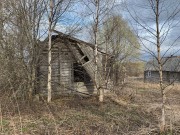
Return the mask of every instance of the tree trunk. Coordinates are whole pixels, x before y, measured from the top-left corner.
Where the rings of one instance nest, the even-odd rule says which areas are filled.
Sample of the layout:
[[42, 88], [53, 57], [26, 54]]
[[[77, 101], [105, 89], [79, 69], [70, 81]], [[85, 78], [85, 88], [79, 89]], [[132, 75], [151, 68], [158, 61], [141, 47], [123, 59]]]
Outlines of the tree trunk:
[[52, 78], [51, 79], [52, 75], [52, 67], [51, 63], [52, 59], [52, 54], [51, 50], [52, 46], [52, 22], [53, 18], [52, 20], [53, 14], [53, 0], [51, 0], [50, 3], [50, 11], [49, 22], [49, 26], [48, 33], [49, 37], [48, 50], [48, 80], [47, 84], [48, 82], [47, 86], [48, 92], [48, 97], [47, 101], [50, 102], [51, 102], [52, 94], [52, 86], [51, 82]]
[[2, 42], [3, 35], [2, 37], [3, 33], [2, 35], [3, 31], [3, 6], [1, 2], [0, 4], [0, 16], [2, 17], [2, 21], [0, 18], [0, 43], [2, 46], [1, 40]]
[[166, 126], [165, 115], [165, 102], [166, 96], [165, 95], [165, 91], [163, 87], [163, 78], [162, 69], [162, 65], [160, 61], [161, 61], [160, 58], [161, 58], [160, 55], [160, 49], [158, 46], [158, 51], [159, 49], [158, 54], [159, 69], [159, 74], [160, 80], [159, 81], [161, 82], [159, 82], [161, 93], [162, 102], [161, 111], [162, 115], [161, 116], [161, 124], [160, 129], [163, 134], [165, 131]]
[[95, 32], [95, 48], [94, 52], [95, 64], [95, 76], [94, 74], [95, 78], [95, 82], [96, 88], [98, 92], [99, 96], [99, 102], [103, 102], [104, 98], [104, 90], [101, 88], [100, 87], [99, 81], [97, 75], [98, 77], [98, 67], [97, 63], [98, 59], [98, 45], [97, 41], [98, 43], [97, 39], [98, 31], [99, 17], [99, 0], [96, 0], [96, 15], [95, 26], [95, 30], [94, 28]]
[[48, 82], [47, 86], [48, 90], [48, 102], [51, 102], [51, 96], [52, 88], [51, 83], [52, 69], [51, 61], [52, 57], [51, 54], [51, 31], [49, 28], [49, 41], [48, 54]]
[[156, 34], [157, 38], [156, 36], [157, 40], [157, 53], [158, 57], [157, 55], [159, 70], [159, 75], [160, 79], [159, 82], [161, 93], [162, 98], [162, 102], [161, 113], [162, 111], [161, 120], [161, 124], [160, 129], [163, 134], [165, 131], [166, 122], [165, 121], [165, 91], [163, 87], [163, 79], [162, 68], [161, 55], [161, 51], [160, 38], [159, 23], [159, 0], [156, 0]]

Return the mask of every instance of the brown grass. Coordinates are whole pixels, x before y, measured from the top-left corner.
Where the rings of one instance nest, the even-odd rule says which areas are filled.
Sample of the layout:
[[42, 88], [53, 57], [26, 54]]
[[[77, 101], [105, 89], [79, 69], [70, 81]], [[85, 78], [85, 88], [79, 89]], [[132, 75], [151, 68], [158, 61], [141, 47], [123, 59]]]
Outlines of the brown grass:
[[[156, 84], [145, 84], [139, 81], [130, 81], [132, 82], [125, 85], [125, 86], [115, 90], [118, 91], [118, 95], [112, 94], [112, 93], [107, 95], [103, 104], [98, 103], [96, 97], [65, 96], [62, 96], [50, 103], [49, 104], [42, 99], [40, 102], [19, 100], [14, 97], [9, 98], [8, 94], [3, 95], [0, 99], [0, 135], [11, 135], [15, 134], [17, 135], [21, 134], [26, 135], [112, 135], [142, 135], [151, 134], [153, 135], [158, 134], [158, 128], [160, 119], [160, 101], [161, 103], [160, 93]], [[168, 129], [172, 130], [174, 134], [180, 134], [180, 89], [179, 85], [177, 84], [168, 88], [167, 97], [167, 123]]]
[[[135, 107], [129, 107], [120, 105], [113, 101], [108, 97], [103, 104], [98, 103], [96, 97], [86, 98], [81, 98], [77, 96], [71, 97], [61, 97], [61, 99], [56, 100], [49, 104], [45, 102], [35, 102], [19, 101], [17, 107], [13, 102], [9, 102], [1, 108], [2, 110], [1, 134], [33, 134], [38, 135], [51, 134], [70, 135], [75, 134], [79, 135], [83, 134], [85, 135], [96, 134], [100, 135], [119, 134], [133, 133], [139, 130], [143, 127], [147, 127], [150, 128], [151, 124], [157, 122], [155, 118], [152, 113], [146, 114], [141, 108]], [[20, 111], [20, 115], [19, 116], [18, 107]]]

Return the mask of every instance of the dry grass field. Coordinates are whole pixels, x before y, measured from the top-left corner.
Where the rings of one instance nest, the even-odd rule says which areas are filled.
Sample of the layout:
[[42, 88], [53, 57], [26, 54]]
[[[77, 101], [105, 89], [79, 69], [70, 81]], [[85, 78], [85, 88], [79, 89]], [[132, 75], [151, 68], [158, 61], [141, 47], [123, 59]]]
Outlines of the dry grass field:
[[[83, 97], [75, 95], [73, 96], [63, 96], [58, 99], [54, 99], [52, 103], [47, 103], [42, 98], [39, 102], [37, 101], [31, 101], [20, 100], [14, 97], [12, 97], [7, 93], [1, 94], [0, 103], [0, 135], [72, 135], [154, 135], [158, 135], [160, 118], [161, 113], [160, 109], [161, 103], [160, 93], [158, 89], [158, 85], [154, 84], [144, 83], [141, 81], [135, 81], [134, 79], [129, 81], [122, 87], [118, 87], [112, 92], [106, 95], [104, 103], [98, 103], [96, 97]], [[176, 84], [167, 88], [167, 103], [166, 107], [167, 113], [167, 126], [169, 130], [167, 135], [180, 135], [180, 85]]]

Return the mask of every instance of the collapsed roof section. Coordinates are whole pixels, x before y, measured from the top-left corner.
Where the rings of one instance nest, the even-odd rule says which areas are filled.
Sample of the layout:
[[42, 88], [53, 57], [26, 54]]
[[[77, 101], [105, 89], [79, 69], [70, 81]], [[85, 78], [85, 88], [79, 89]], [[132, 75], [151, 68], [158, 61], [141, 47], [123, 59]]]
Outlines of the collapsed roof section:
[[[57, 35], [53, 35], [52, 38], [52, 47], [53, 49], [53, 45], [59, 42], [62, 43], [64, 43], [69, 49], [72, 53], [74, 57], [75, 60], [82, 65], [91, 78], [92, 81], [96, 84], [98, 84], [98, 86], [103, 86], [101, 85], [105, 83], [103, 83], [102, 74], [103, 69], [102, 64], [102, 56], [107, 53], [102, 52], [98, 47], [98, 64], [97, 62], [98, 69], [98, 73], [97, 78], [98, 82], [95, 82], [95, 67], [94, 50], [94, 45], [83, 41], [66, 34], [54, 30], [53, 32], [58, 34]], [[43, 45], [45, 42], [47, 46], [48, 38], [43, 41]]]

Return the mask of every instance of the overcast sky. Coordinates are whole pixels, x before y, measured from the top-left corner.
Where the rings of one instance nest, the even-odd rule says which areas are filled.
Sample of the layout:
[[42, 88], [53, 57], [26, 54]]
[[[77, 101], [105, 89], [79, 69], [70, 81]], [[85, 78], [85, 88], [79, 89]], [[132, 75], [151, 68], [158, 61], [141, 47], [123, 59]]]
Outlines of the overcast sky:
[[[155, 2], [155, 0], [115, 0], [115, 7], [113, 11], [111, 13], [113, 12], [115, 14], [122, 15], [125, 20], [126, 20], [133, 31], [140, 37], [143, 37], [139, 41], [143, 44], [149, 49], [155, 53], [156, 53], [156, 47], [152, 42], [156, 43], [155, 37], [146, 30], [141, 27], [141, 25], [148, 29], [150, 31], [154, 34], [156, 34], [155, 16], [150, 5], [149, 1], [151, 1]], [[176, 39], [180, 36], [180, 4], [180, 0], [160, 0], [160, 8], [161, 12], [159, 18], [160, 16], [161, 41], [163, 41], [162, 44], [162, 56], [167, 50], [166, 56], [174, 54], [175, 55], [180, 55], [180, 43], [180, 39]], [[89, 29], [91, 28], [90, 24], [93, 23], [93, 11], [95, 14], [95, 7], [93, 7], [93, 4], [89, 4], [91, 0], [83, 0], [88, 3], [86, 4], [90, 7], [86, 7], [84, 3], [83, 2], [75, 4], [74, 9], [75, 13], [68, 13], [67, 18], [71, 18], [71, 20], [67, 20], [66, 22], [71, 22], [69, 23], [65, 23], [63, 22], [58, 24], [56, 28], [61, 31], [64, 32], [66, 31], [66, 27], [68, 27], [73, 24], [78, 25], [82, 28], [81, 32], [77, 35], [77, 37], [83, 40], [88, 41], [90, 40], [89, 35]], [[146, 48], [142, 46], [142, 47], [144, 55], [149, 55]], [[173, 13], [177, 13], [174, 17], [170, 17]], [[109, 8], [111, 8], [112, 3], [108, 3]], [[123, 5], [125, 1], [127, 8]], [[137, 21], [133, 20], [132, 15]], [[163, 35], [163, 33], [167, 33], [167, 35]], [[166, 22], [165, 25], [164, 24], [163, 26], [164, 22]], [[168, 22], [167, 18], [169, 18]], [[130, 11], [131, 15], [129, 14]], [[129, 13], [128, 10], [127, 9], [129, 9]]]
[[[151, 43], [152, 42], [156, 43], [155, 37], [150, 33], [151, 32], [154, 34], [156, 34], [155, 15], [149, 2], [150, 0], [126, 0], [127, 8], [122, 8], [122, 14], [123, 16], [128, 22], [131, 27], [140, 37], [142, 37], [141, 41], [147, 48], [156, 53], [156, 46]], [[167, 55], [165, 56], [172, 55], [180, 55], [180, 44], [180, 39], [178, 38], [180, 35], [180, 21], [180, 1], [178, 0], [160, 0], [160, 8], [159, 6], [160, 11], [159, 22], [160, 22], [162, 49], [162, 55]], [[149, 32], [142, 27], [148, 28]], [[148, 50], [143, 47], [142, 48], [147, 51]], [[134, 17], [134, 19], [132, 19], [131, 15]], [[144, 37], [147, 40], [143, 40]], [[147, 52], [143, 52], [146, 54], [147, 56]], [[171, 17], [169, 17], [173, 15], [175, 16]], [[151, 1], [155, 2], [155, 0]], [[138, 22], [136, 21], [134, 20], [138, 20]], [[129, 12], [132, 14], [130, 15]], [[169, 19], [169, 20], [166, 19], [170, 18]], [[163, 34], [166, 33], [168, 34]], [[164, 53], [167, 52], [166, 54]]]
[[[156, 54], [156, 47], [157, 46], [152, 43], [156, 43], [156, 38], [152, 35], [156, 34], [155, 15], [149, 2], [152, 1], [155, 5], [155, 0], [116, 0], [115, 6], [116, 6], [114, 10], [113, 11], [115, 14], [122, 15], [124, 19], [128, 22], [129, 25], [140, 38], [141, 36], [140, 42], [145, 45], [148, 49]], [[166, 56], [171, 55], [180, 55], [180, 43], [180, 39], [177, 38], [180, 36], [180, 6], [180, 0], [160, 0], [160, 6], [159, 8], [161, 13], [160, 14], [159, 18], [161, 33], [161, 41], [162, 45], [161, 50], [163, 56], [166, 51]], [[93, 21], [93, 16], [87, 16], [89, 17], [85, 19], [86, 22], [90, 21], [89, 22]], [[146, 52], [148, 51], [142, 44], [142, 49], [146, 51], [141, 51], [146, 55], [150, 55]], [[88, 26], [86, 26], [86, 27], [83, 32], [83, 33], [87, 32]], [[143, 27], [147, 28], [150, 32], [149, 32], [143, 28]], [[92, 6], [91, 7], [92, 11], [95, 11]], [[87, 12], [88, 12], [86, 8], [82, 8]], [[126, 5], [125, 7], [124, 3], [125, 1]], [[132, 16], [133, 16], [135, 20], [133, 20]], [[134, 21], [138, 19], [138, 22]], [[169, 17], [173, 15], [175, 16], [171, 17]], [[151, 32], [154, 34], [149, 33]]]

